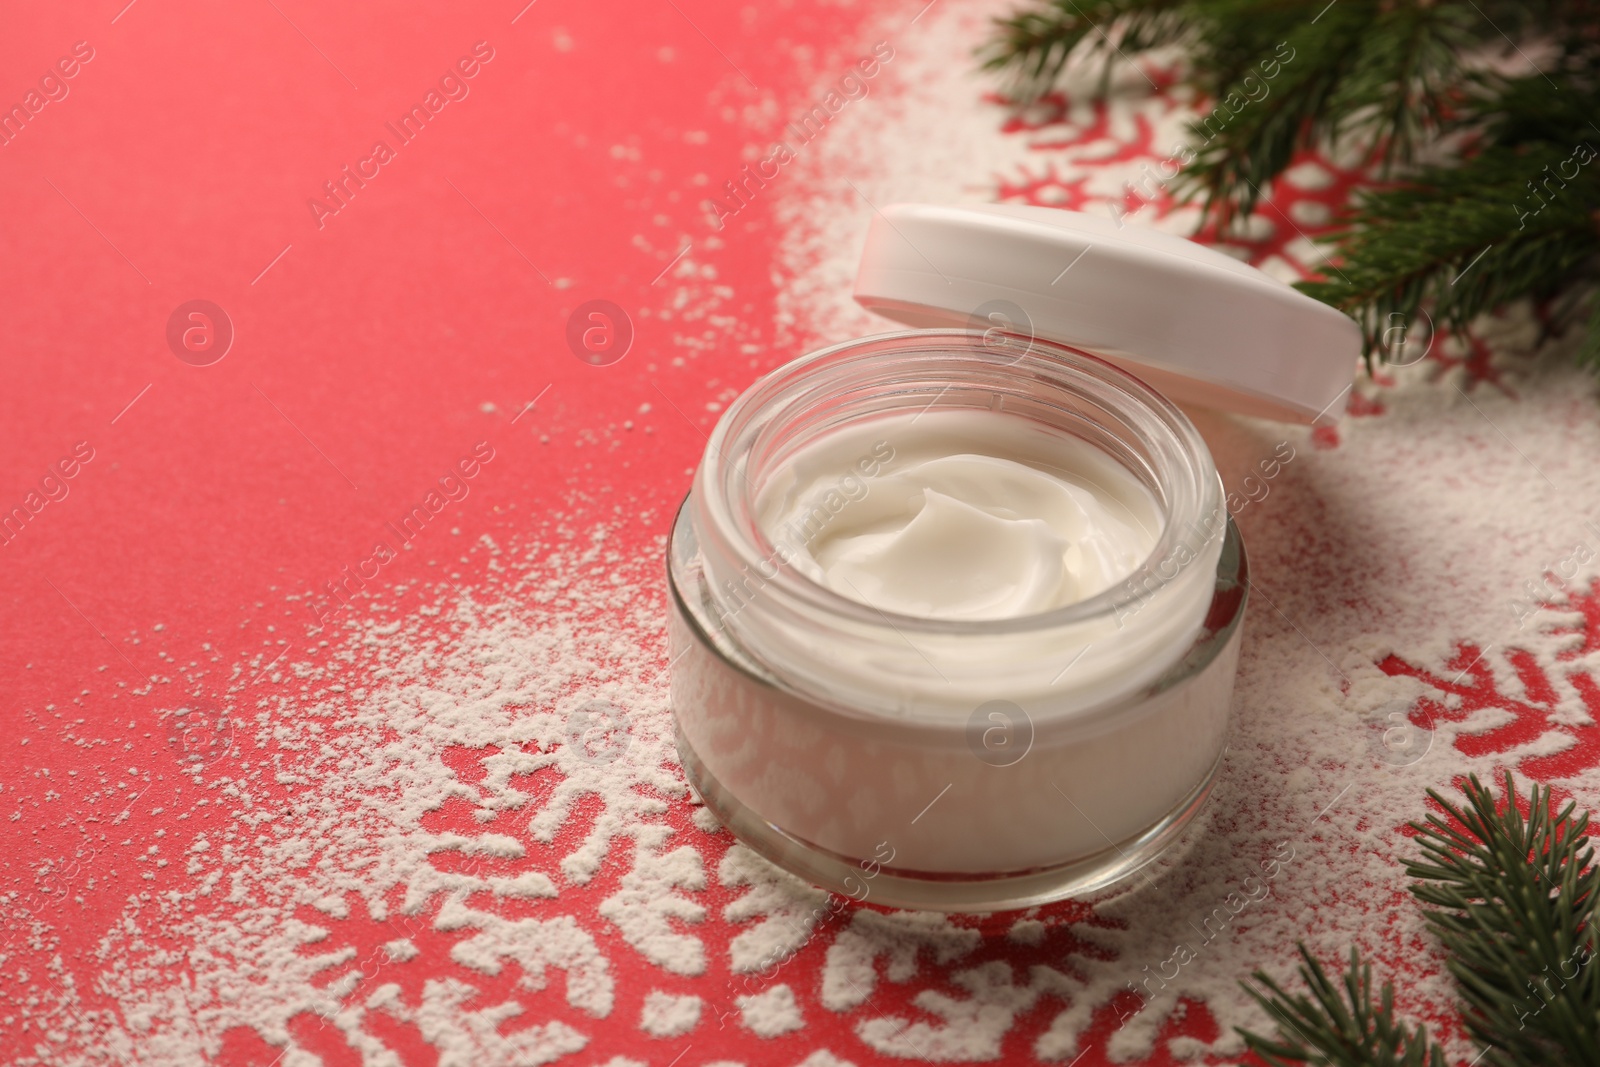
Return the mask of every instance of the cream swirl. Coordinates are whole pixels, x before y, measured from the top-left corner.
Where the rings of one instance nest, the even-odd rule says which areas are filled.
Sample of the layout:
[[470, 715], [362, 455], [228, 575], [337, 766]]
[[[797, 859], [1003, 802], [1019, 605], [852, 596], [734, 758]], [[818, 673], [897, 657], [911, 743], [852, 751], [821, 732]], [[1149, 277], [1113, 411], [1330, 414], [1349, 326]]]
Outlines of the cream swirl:
[[[935, 410], [916, 416], [893, 416], [832, 433], [796, 452], [757, 497], [762, 528], [801, 573], [840, 594], [889, 612], [920, 617], [976, 620], [1016, 617], [1044, 612], [1091, 597], [1131, 574], [1154, 548], [1160, 529], [1160, 511], [1152, 495], [1130, 471], [1088, 442], [1021, 418], [983, 411]], [[856, 457], [873, 453], [891, 458], [869, 465], [855, 463]]]

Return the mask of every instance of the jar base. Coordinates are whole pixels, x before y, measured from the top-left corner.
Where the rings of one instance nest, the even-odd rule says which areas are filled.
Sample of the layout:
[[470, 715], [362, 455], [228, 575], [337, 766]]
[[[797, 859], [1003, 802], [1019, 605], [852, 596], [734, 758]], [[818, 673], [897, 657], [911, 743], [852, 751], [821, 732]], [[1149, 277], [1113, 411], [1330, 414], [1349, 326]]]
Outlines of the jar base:
[[913, 871], [879, 866], [866, 859], [854, 860], [810, 843], [765, 820], [731, 794], [706, 768], [687, 742], [680, 725], [676, 730], [676, 745], [686, 777], [709, 811], [743, 844], [777, 866], [833, 894], [878, 906], [953, 913], [1011, 911], [1096, 893], [1129, 878], [1168, 850], [1203, 810], [1221, 766], [1221, 755], [1194, 789], [1158, 821], [1140, 833], [1093, 854], [1058, 865], [1019, 871], [987, 873]]

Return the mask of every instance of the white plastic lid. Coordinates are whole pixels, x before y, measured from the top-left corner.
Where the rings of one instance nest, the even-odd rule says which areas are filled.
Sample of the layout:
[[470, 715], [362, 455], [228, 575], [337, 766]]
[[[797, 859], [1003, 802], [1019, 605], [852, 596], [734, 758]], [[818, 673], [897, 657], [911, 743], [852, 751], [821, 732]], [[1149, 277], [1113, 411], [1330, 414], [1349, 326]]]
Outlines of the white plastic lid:
[[1174, 399], [1300, 424], [1330, 422], [1342, 415], [1361, 353], [1361, 330], [1348, 316], [1214, 249], [1168, 234], [1077, 212], [1032, 206], [895, 204], [874, 215], [853, 294], [865, 308], [917, 327], [1004, 327], [1014, 332], [1052, 340], [1111, 360]]

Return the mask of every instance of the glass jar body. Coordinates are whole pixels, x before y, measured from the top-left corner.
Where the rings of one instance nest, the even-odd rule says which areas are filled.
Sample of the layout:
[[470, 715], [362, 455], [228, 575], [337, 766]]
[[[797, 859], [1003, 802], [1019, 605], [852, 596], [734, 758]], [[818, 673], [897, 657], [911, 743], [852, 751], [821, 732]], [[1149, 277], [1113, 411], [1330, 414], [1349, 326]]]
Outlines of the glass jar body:
[[[803, 358], [756, 383], [723, 417], [673, 531], [669, 552], [672, 697], [680, 756], [691, 784], [717, 816], [754, 850], [826, 889], [887, 905], [959, 911], [1021, 907], [1102, 887], [1135, 870], [1172, 842], [1203, 803], [1224, 746], [1246, 588], [1242, 545], [1226, 511], [1209, 454], [1188, 420], [1142, 383], [1092, 357], [1042, 342], [955, 332], [918, 331], [849, 343]], [[1125, 582], [1083, 603], [1029, 618], [964, 622], [893, 617], [823, 590], [785, 569], [783, 556], [752, 520], [751, 497], [793, 448], [834, 427], [933, 403], [1034, 420], [1091, 441], [1144, 480], [1162, 504], [1165, 526], [1151, 559]]]

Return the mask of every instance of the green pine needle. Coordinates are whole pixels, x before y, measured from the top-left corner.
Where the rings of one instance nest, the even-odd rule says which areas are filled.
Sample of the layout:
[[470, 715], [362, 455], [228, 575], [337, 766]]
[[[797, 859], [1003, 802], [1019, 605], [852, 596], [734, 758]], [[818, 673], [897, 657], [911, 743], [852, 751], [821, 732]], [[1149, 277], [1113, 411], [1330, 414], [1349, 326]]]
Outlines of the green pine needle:
[[1447, 1067], [1442, 1049], [1430, 1039], [1424, 1026], [1414, 1030], [1394, 1018], [1394, 985], [1386, 981], [1375, 1004], [1372, 995], [1372, 967], [1361, 962], [1354, 948], [1341, 984], [1336, 985], [1302, 944], [1300, 978], [1310, 988], [1311, 996], [1292, 996], [1261, 971], [1253, 975], [1265, 993], [1246, 984], [1245, 988], [1280, 1028], [1277, 1041], [1240, 1029], [1247, 1046], [1271, 1067], [1286, 1067], [1306, 1063], [1338, 1067]]
[[1593, 369], [1600, 370], [1600, 288], [1590, 293], [1589, 301], [1591, 306], [1582, 347], [1579, 354], [1579, 362]]
[[[1475, 317], [1521, 299], [1533, 300], [1545, 316], [1545, 339], [1588, 316], [1579, 359], [1600, 368], [1600, 159], [1585, 160], [1600, 149], [1600, 6], [1592, 0], [1435, 0], [1425, 3], [1366, 0], [1301, 3], [1284, 0], [1032, 0], [996, 24], [994, 36], [980, 51], [987, 67], [1009, 76], [1012, 95], [1024, 101], [1047, 91], [1076, 65], [1098, 65], [1103, 94], [1114, 66], [1153, 48], [1181, 45], [1189, 56], [1183, 77], [1213, 102], [1188, 130], [1193, 158], [1170, 183], [1175, 197], [1202, 202], [1204, 222], [1221, 227], [1256, 208], [1301, 151], [1351, 146], [1390, 181], [1357, 195], [1328, 239], [1329, 262], [1321, 278], [1300, 287], [1361, 323], [1368, 362], [1385, 353], [1385, 340], [1432, 322], [1435, 329], [1463, 333]], [[1480, 59], [1494, 50], [1542, 56], [1538, 73], [1511, 79], [1486, 74]]]
[[[1383, 352], [1386, 330], [1422, 320], [1424, 308], [1435, 326], [1462, 332], [1477, 315], [1515, 299], [1550, 300], [1582, 278], [1595, 276], [1600, 232], [1590, 214], [1600, 203], [1600, 159], [1579, 169], [1573, 181], [1559, 181], [1560, 172], [1574, 169], [1569, 151], [1547, 142], [1515, 147], [1491, 147], [1453, 167], [1428, 167], [1405, 185], [1360, 194], [1342, 229], [1329, 238], [1339, 255], [1322, 280], [1299, 284], [1303, 291], [1350, 314], [1363, 326], [1368, 359]], [[1543, 201], [1529, 190], [1528, 181], [1553, 175]]]
[[1597, 948], [1595, 918], [1600, 878], [1587, 837], [1589, 814], [1576, 815], [1571, 802], [1552, 815], [1550, 788], [1532, 787], [1526, 818], [1517, 810], [1514, 781], [1507, 772], [1504, 801], [1498, 810], [1491, 792], [1473, 777], [1464, 789], [1466, 804], [1454, 804], [1430, 789], [1447, 816], [1430, 815], [1425, 824], [1415, 824], [1425, 858], [1406, 863], [1414, 897], [1424, 905], [1427, 924], [1449, 954], [1448, 966], [1460, 989], [1465, 1025], [1476, 1041], [1493, 1046], [1484, 1062], [1509, 1065], [1600, 1063], [1600, 972], [1590, 965]]
[[[1463, 1025], [1484, 1050], [1480, 1062], [1498, 1067], [1600, 1063], [1600, 973], [1592, 965], [1600, 936], [1595, 923], [1600, 877], [1587, 836], [1589, 818], [1569, 803], [1554, 813], [1549, 787], [1531, 789], [1526, 817], [1520, 813], [1513, 778], [1507, 773], [1501, 802], [1473, 775], [1462, 789], [1464, 804], [1427, 791], [1443, 811], [1414, 826], [1423, 858], [1406, 862], [1413, 896], [1423, 905], [1426, 923], [1448, 954], [1447, 966], [1458, 987]], [[1299, 975], [1311, 995], [1289, 993], [1261, 971], [1245, 987], [1278, 1026], [1278, 1037], [1269, 1038], [1240, 1029], [1244, 1041], [1271, 1067], [1305, 1064], [1355, 1067], [1444, 1067], [1443, 1052], [1421, 1026], [1412, 1029], [1394, 1017], [1393, 986], [1387, 980], [1374, 1001], [1371, 968], [1353, 948], [1343, 982], [1336, 986], [1302, 944]]]
[[[1084, 59], [1099, 59], [1106, 76], [1118, 56], [1180, 42], [1191, 36], [1192, 19], [1183, 0], [1081, 0], [1061, 0], [997, 20], [997, 39], [988, 47], [985, 66], [995, 70], [1009, 70], [1013, 76], [1013, 92], [1019, 99], [1032, 99], [1046, 91], [1062, 74], [1075, 52], [1081, 52]], [[1115, 38], [1109, 36], [1101, 27], [1109, 27]]]

